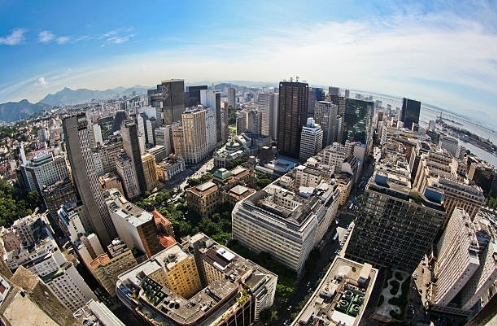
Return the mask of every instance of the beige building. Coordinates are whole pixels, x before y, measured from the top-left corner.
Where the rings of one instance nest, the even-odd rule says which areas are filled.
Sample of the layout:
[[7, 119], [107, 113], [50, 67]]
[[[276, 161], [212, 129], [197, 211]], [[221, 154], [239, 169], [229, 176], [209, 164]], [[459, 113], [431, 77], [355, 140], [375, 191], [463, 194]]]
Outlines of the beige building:
[[203, 288], [202, 287], [194, 256], [182, 250], [180, 244], [176, 244], [161, 252], [157, 257], [157, 260], [162, 267], [161, 271], [152, 275], [151, 279], [164, 286], [186, 299], [190, 298]]
[[156, 162], [155, 157], [151, 154], [148, 153], [141, 156], [144, 173], [145, 179], [146, 187], [148, 191], [152, 191], [157, 185], [158, 181], [158, 177], [156, 169]]
[[118, 279], [118, 275], [137, 265], [136, 259], [134, 257], [131, 250], [127, 247], [125, 243], [118, 239], [114, 239], [108, 247], [108, 253], [99, 256], [90, 263], [90, 271], [95, 278], [105, 289], [111, 296], [115, 296], [115, 285]]
[[417, 189], [419, 192], [424, 193], [428, 187], [444, 193], [444, 206], [449, 217], [456, 207], [462, 208], [474, 219], [481, 207], [483, 206], [485, 198], [482, 189], [475, 185], [471, 185], [468, 180], [459, 181], [456, 173], [457, 168], [453, 163], [452, 157], [447, 152], [439, 151], [440, 152], [431, 151], [427, 154], [423, 154], [420, 160], [413, 187]]
[[177, 244], [159, 253], [147, 261], [120, 275], [116, 285], [118, 298], [125, 306], [139, 314], [152, 325], [161, 324], [184, 326], [205, 326], [209, 325], [226, 326], [248, 326], [256, 324], [259, 318], [260, 311], [271, 307], [274, 301], [278, 276], [251, 262], [237, 255], [225, 247], [220, 245], [202, 233], [185, 238], [182, 244]]
[[202, 161], [206, 157], [208, 148], [207, 149], [206, 128], [206, 110], [202, 108], [197, 108], [193, 109], [188, 109], [183, 112], [182, 117], [182, 125], [181, 129], [182, 133], [182, 138], [175, 134], [179, 133], [179, 129], [173, 129], [173, 137], [175, 152], [176, 154], [180, 154], [184, 157], [186, 164], [196, 164]]

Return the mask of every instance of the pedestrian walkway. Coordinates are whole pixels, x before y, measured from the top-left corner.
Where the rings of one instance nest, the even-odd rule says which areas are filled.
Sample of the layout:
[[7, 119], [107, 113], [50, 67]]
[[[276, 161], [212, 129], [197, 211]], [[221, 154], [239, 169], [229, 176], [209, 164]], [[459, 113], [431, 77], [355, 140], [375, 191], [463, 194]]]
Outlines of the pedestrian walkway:
[[[402, 284], [410, 279], [410, 275], [406, 273], [401, 271], [395, 270], [392, 274], [391, 278], [387, 280], [387, 287], [383, 288], [381, 295], [383, 299], [382, 303], [376, 310], [376, 314], [389, 318], [391, 318], [391, 312], [398, 314], [402, 313], [402, 308], [390, 303], [389, 302], [391, 298], [400, 298], [402, 295]], [[396, 293], [392, 294], [391, 290], [395, 289], [393, 288], [397, 288]]]

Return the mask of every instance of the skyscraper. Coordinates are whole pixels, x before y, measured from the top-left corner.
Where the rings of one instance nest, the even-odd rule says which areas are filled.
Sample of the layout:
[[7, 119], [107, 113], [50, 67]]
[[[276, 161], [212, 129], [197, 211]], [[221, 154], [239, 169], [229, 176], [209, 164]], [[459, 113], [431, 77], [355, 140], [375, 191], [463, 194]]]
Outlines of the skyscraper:
[[449, 220], [446, 228], [438, 244], [438, 255], [434, 273], [437, 280], [432, 299], [434, 304], [445, 306], [449, 304], [472, 276], [478, 268], [480, 264], [478, 257], [478, 243], [474, 226], [469, 215], [461, 208], [456, 208], [453, 212]]
[[401, 115], [400, 122], [401, 120], [404, 124], [404, 128], [406, 128], [410, 130], [412, 129], [413, 123], [418, 124], [419, 124], [419, 119], [421, 107], [421, 102], [405, 98], [403, 98], [403, 102]]
[[186, 87], [185, 100], [185, 106], [190, 107], [200, 104], [201, 104], [201, 90], [207, 90], [209, 86], [205, 85], [202, 85], [198, 86], [188, 86]]
[[318, 124], [316, 124], [313, 118], [307, 118], [307, 124], [303, 127], [301, 135], [301, 139], [299, 159], [302, 161], [304, 161], [313, 156], [322, 149], [323, 130], [321, 128]]
[[345, 102], [344, 123], [344, 130], [342, 140], [344, 144], [346, 140], [353, 141], [359, 141], [364, 144], [368, 144], [371, 140], [372, 135], [371, 131], [373, 112], [373, 104], [372, 102], [346, 98]]
[[308, 117], [313, 117], [314, 113], [315, 104], [319, 101], [322, 101], [324, 98], [324, 92], [322, 88], [309, 87], [308, 90]]
[[231, 88], [233, 87], [229, 88], [228, 89], [228, 106], [231, 106], [232, 108], [236, 108], [236, 92], [235, 88]]
[[131, 160], [135, 169], [138, 183], [141, 193], [144, 193], [147, 189], [143, 166], [141, 158], [141, 154], [139, 141], [138, 136], [138, 128], [136, 123], [131, 120], [127, 120], [122, 124], [121, 129], [121, 133], [123, 140], [123, 148], [127, 155]]
[[276, 140], [275, 120], [277, 117], [277, 94], [271, 93], [260, 93], [258, 97], [259, 110], [261, 114], [261, 134], [264, 136], [269, 136]]
[[423, 194], [413, 191], [410, 185], [410, 174], [403, 168], [386, 168], [386, 164], [396, 166], [407, 165], [404, 159], [395, 157], [384, 163], [385, 167], [379, 167], [369, 181], [365, 191], [360, 213], [353, 232], [345, 255], [357, 261], [368, 262], [376, 266], [383, 266], [394, 267], [412, 273], [420, 262], [424, 255], [428, 253], [437, 234], [445, 218], [445, 212], [441, 203], [443, 195], [431, 190], [425, 193], [436, 200], [430, 200]]
[[308, 111], [308, 83], [294, 82], [292, 81], [288, 82], [284, 81], [279, 83], [279, 99], [278, 122], [278, 128], [277, 147], [280, 154], [298, 159], [299, 154], [301, 133], [302, 127], [306, 122]]
[[200, 90], [200, 103], [206, 107], [209, 108], [215, 112], [216, 128], [216, 137], [218, 143], [223, 142], [223, 116], [221, 106], [221, 93], [213, 90]]
[[316, 123], [320, 125], [323, 131], [323, 141], [322, 143], [323, 147], [331, 144], [336, 141], [336, 123], [338, 110], [338, 106], [330, 102], [324, 101], [320, 101], [316, 103], [314, 113], [314, 119]]
[[82, 201], [88, 212], [91, 222], [94, 231], [104, 245], [108, 245], [117, 234], [111, 219], [101, 191], [93, 160], [92, 149], [91, 151], [88, 126], [88, 122], [84, 113], [65, 118], [63, 122], [63, 127], [69, 159], [75, 184]]
[[157, 85], [157, 89], [148, 90], [148, 104], [156, 108], [156, 117], [158, 126], [168, 125], [181, 120], [181, 115], [185, 108], [184, 95], [184, 80], [176, 79], [163, 81], [161, 84]]

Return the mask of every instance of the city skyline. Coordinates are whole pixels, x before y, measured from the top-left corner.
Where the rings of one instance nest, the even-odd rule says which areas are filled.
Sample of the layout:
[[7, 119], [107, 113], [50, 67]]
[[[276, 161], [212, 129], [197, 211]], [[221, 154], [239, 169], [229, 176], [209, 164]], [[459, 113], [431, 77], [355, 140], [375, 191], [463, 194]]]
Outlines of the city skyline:
[[3, 73], [0, 79], [0, 102], [27, 99], [36, 102], [49, 93], [53, 93], [65, 87], [76, 88], [105, 89], [120, 86], [149, 85], [165, 78], [181, 78], [193, 82], [207, 80], [242, 80], [274, 83], [298, 75], [312, 86], [333, 84], [342, 87], [407, 97], [438, 106], [462, 115], [469, 110], [481, 116], [483, 121], [497, 117], [497, 111], [491, 108], [497, 97], [497, 92], [492, 86], [497, 80], [497, 24], [497, 8], [495, 3], [470, 1], [454, 4], [438, 2], [388, 2], [374, 3], [317, 1], [303, 6], [299, 3], [262, 2], [240, 3], [225, 2], [184, 4], [174, 1], [142, 5], [127, 3], [82, 3], [69, 5], [49, 2], [30, 4], [23, 2], [1, 1], [0, 52]]

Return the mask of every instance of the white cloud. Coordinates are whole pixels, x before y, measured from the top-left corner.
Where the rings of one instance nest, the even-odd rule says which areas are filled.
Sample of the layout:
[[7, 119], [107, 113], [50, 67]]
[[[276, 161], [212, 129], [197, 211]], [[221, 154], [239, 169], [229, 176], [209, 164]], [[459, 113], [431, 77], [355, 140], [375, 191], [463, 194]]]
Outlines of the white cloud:
[[0, 37], [0, 45], [4, 44], [5, 45], [16, 45], [21, 44], [24, 40], [24, 33], [27, 31], [24, 29], [17, 28], [19, 29], [14, 29], [11, 34], [4, 37]]
[[46, 87], [48, 83], [47, 82], [44, 77], [40, 77], [36, 83], [35, 82], [35, 86], [42, 87]]
[[[53, 92], [65, 87], [102, 89], [119, 86], [150, 85], [167, 78], [182, 78], [189, 82], [201, 81], [246, 80], [276, 83], [293, 75], [316, 86], [331, 85], [412, 98], [458, 112], [473, 110], [487, 113], [492, 117], [497, 115], [492, 103], [497, 102], [497, 46], [497, 35], [487, 30], [485, 26], [472, 19], [466, 19], [443, 13], [424, 15], [417, 13], [397, 15], [370, 20], [320, 23], [310, 26], [285, 30], [259, 31], [256, 38], [242, 37], [243, 43], [217, 40], [203, 43], [193, 43], [174, 50], [157, 51], [109, 58], [99, 64], [78, 68], [71, 72], [61, 71], [56, 78], [50, 77], [50, 84], [45, 90], [38, 89], [29, 94], [33, 97], [42, 98], [47, 91]], [[135, 35], [123, 30], [115, 30], [97, 37], [106, 44], [126, 42]], [[19, 97], [25, 96], [26, 89], [19, 87]], [[470, 98], [466, 89], [481, 95]]]
[[[128, 41], [136, 35], [131, 33], [130, 32], [134, 29], [130, 28], [127, 28], [123, 29], [119, 29], [113, 30], [104, 34], [97, 38], [105, 40], [104, 41], [101, 46], [104, 46], [108, 44], [119, 44], [124, 43]], [[125, 35], [122, 34], [125, 33]]]
[[44, 44], [49, 43], [55, 38], [55, 36], [51, 31], [45, 30], [41, 32], [40, 32], [38, 36], [39, 42]]
[[66, 36], [61, 36], [56, 39], [56, 42], [59, 44], [66, 44], [68, 41], [69, 43], [70, 37]]

